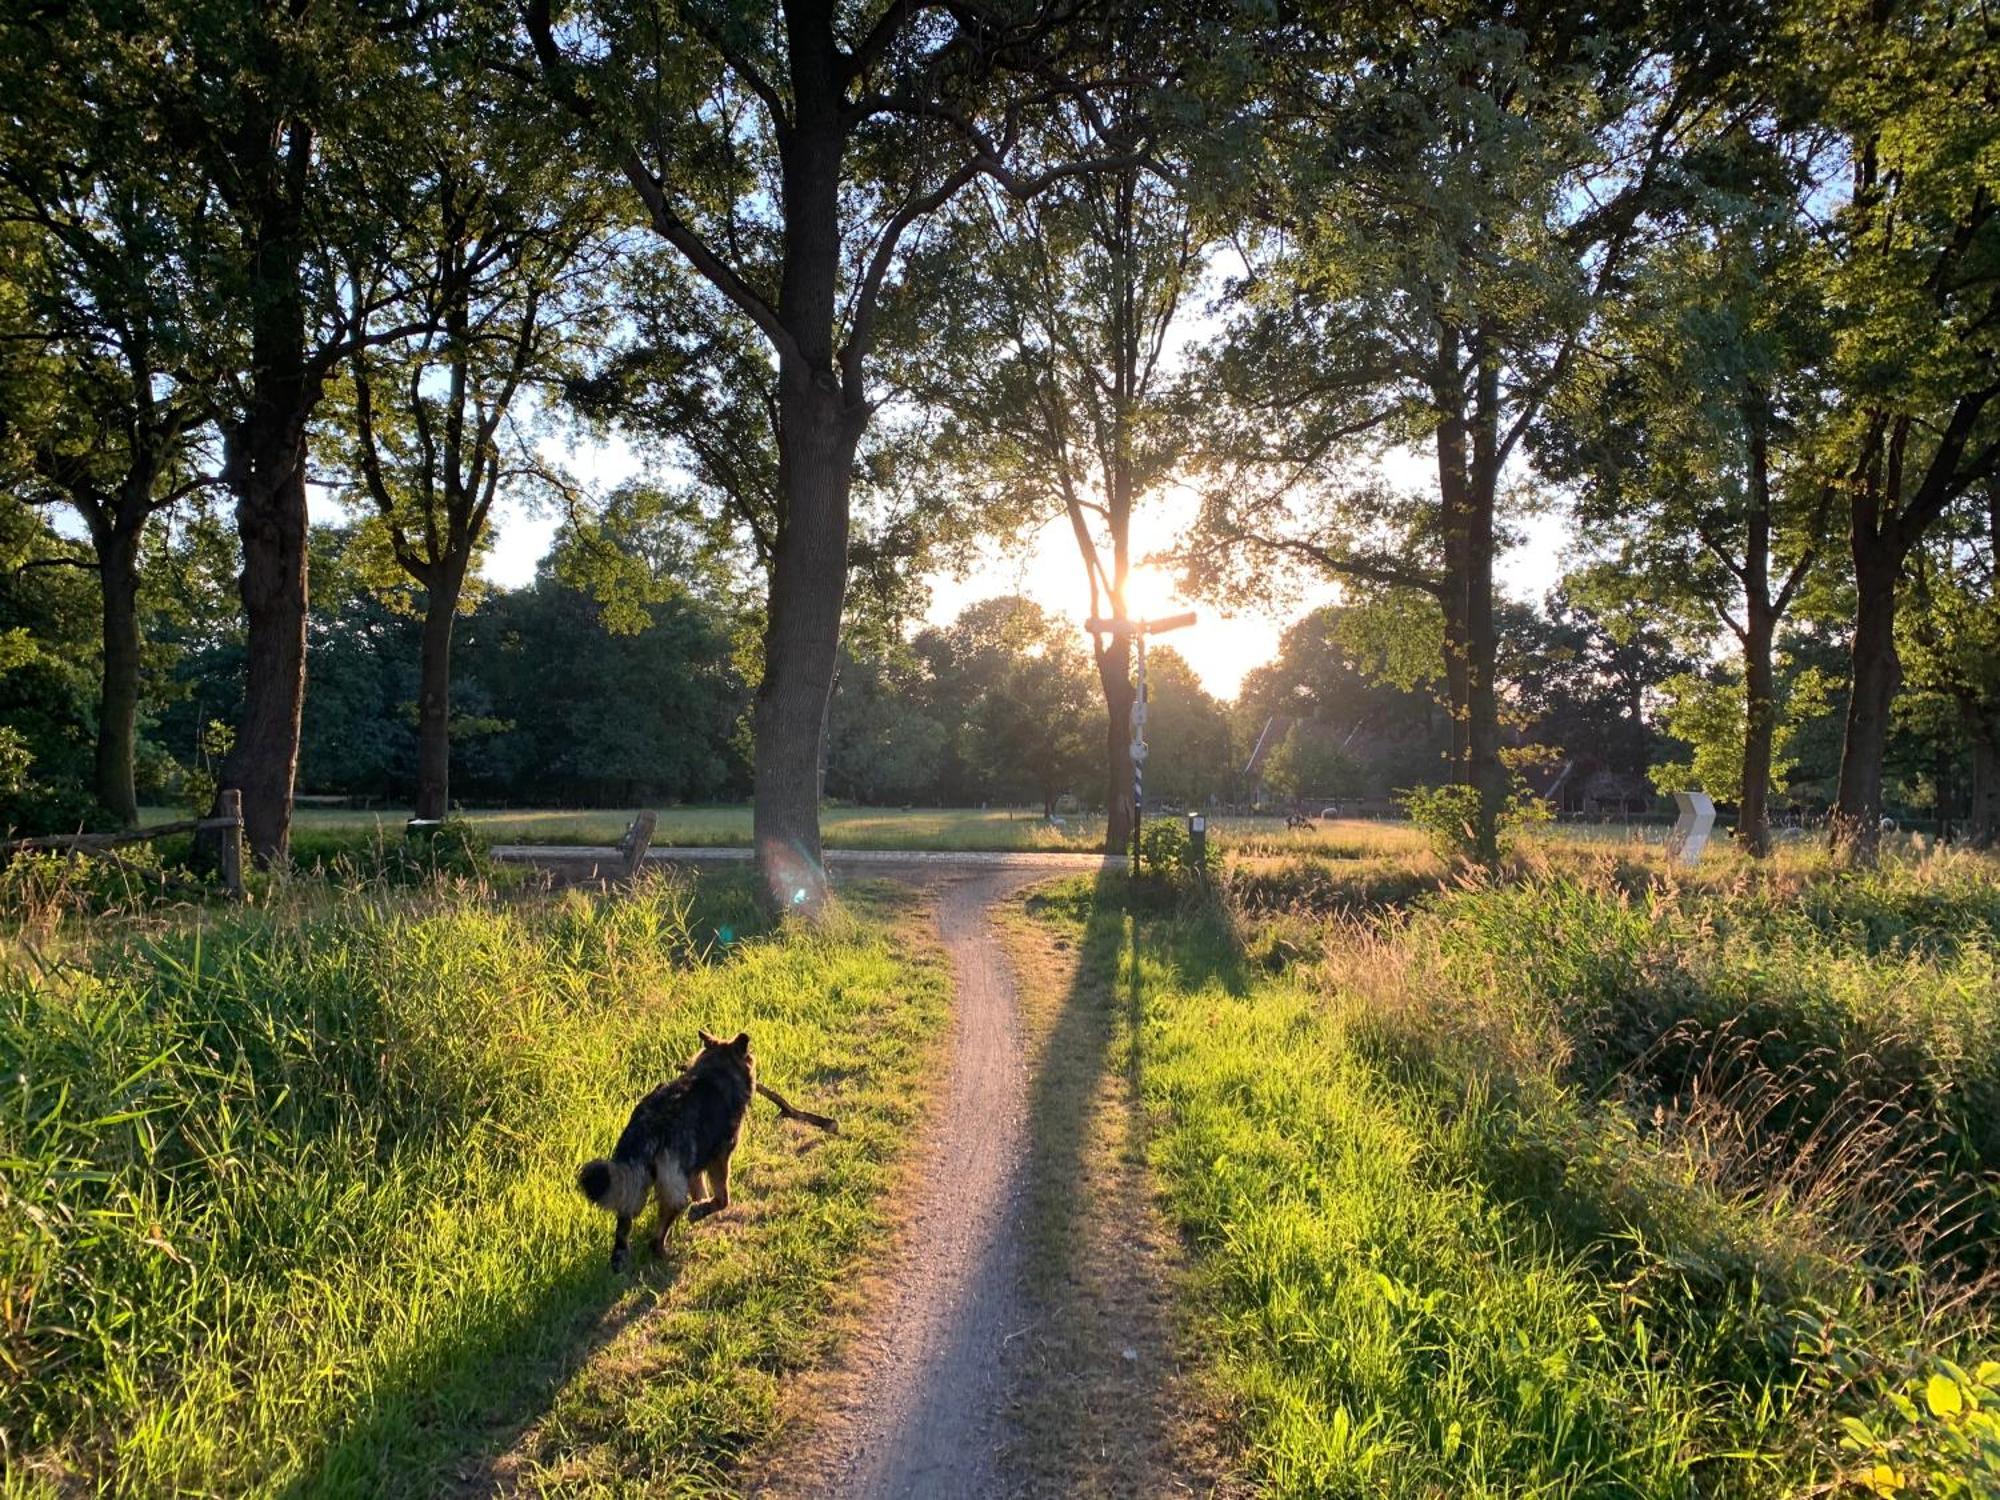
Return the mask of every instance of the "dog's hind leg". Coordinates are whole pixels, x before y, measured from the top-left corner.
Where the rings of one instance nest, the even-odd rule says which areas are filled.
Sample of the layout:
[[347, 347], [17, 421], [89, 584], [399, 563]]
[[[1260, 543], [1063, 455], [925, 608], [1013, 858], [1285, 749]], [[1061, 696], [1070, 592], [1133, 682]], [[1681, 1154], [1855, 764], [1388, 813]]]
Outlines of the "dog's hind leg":
[[678, 1170], [662, 1169], [656, 1176], [656, 1196], [658, 1204], [658, 1224], [651, 1244], [655, 1254], [664, 1254], [667, 1234], [689, 1204], [689, 1185], [686, 1176]]
[[711, 1160], [703, 1169], [702, 1174], [708, 1182], [712, 1196], [706, 1201], [698, 1205], [690, 1214], [691, 1222], [728, 1208], [730, 1203], [729, 1186], [729, 1152], [724, 1152]]
[[708, 1179], [706, 1169], [696, 1172], [689, 1177], [690, 1204], [698, 1204], [712, 1197], [714, 1190]]
[[622, 1270], [629, 1260], [629, 1238], [632, 1221], [632, 1215], [620, 1214], [617, 1218], [614, 1242], [611, 1257], [611, 1265], [614, 1270]]

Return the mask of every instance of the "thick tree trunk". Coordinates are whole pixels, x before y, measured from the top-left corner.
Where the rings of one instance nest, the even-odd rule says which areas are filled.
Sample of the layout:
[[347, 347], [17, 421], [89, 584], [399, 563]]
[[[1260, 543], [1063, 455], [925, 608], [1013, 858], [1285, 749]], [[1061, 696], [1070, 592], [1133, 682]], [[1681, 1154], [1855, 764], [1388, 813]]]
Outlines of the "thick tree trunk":
[[1459, 780], [1478, 791], [1478, 803], [1470, 853], [1484, 863], [1497, 859], [1500, 823], [1510, 788], [1501, 756], [1496, 677], [1498, 640], [1493, 605], [1494, 534], [1497, 476], [1493, 424], [1498, 396], [1495, 371], [1482, 365], [1470, 421], [1459, 365], [1459, 339], [1449, 331], [1440, 339], [1436, 394], [1442, 414], [1435, 440], [1445, 534], [1446, 573], [1444, 595], [1447, 683], [1454, 696], [1455, 747]]
[[1993, 721], [1976, 730], [1972, 739], [1972, 780], [1967, 822], [1967, 838], [1972, 847], [1982, 849], [2000, 848], [2000, 721]]
[[1106, 749], [1106, 819], [1105, 852], [1112, 855], [1125, 852], [1133, 834], [1133, 765], [1131, 757], [1131, 711], [1136, 691], [1131, 679], [1131, 656], [1130, 637], [1113, 637], [1097, 664], [1108, 713]]
[[240, 587], [246, 622], [246, 688], [242, 720], [222, 774], [222, 784], [242, 791], [245, 842], [260, 865], [269, 865], [287, 858], [305, 681], [307, 598], [307, 507], [302, 425], [288, 464], [270, 483], [252, 483], [237, 490], [237, 519], [243, 559]]
[[1473, 497], [1472, 528], [1466, 575], [1467, 747], [1469, 782], [1479, 793], [1478, 819], [1474, 831], [1474, 856], [1486, 863], [1498, 858], [1499, 830], [1510, 790], [1508, 772], [1502, 758], [1496, 682], [1498, 643], [1493, 605], [1494, 503], [1492, 485], [1480, 485]]
[[1768, 802], [1773, 756], [1777, 708], [1772, 656], [1775, 621], [1770, 609], [1753, 599], [1749, 602], [1744, 643], [1746, 714], [1737, 836], [1746, 852], [1759, 859], [1767, 855], [1770, 849]]
[[770, 900], [780, 909], [817, 911], [826, 888], [819, 824], [819, 772], [827, 708], [836, 662], [848, 563], [849, 506], [853, 459], [862, 423], [829, 375], [795, 367], [789, 360], [780, 370], [780, 481], [786, 510], [773, 551], [765, 635], [765, 667], [753, 708], [754, 840], [758, 864]]
[[1777, 713], [1772, 654], [1778, 612], [1772, 604], [1770, 581], [1772, 521], [1766, 408], [1760, 389], [1748, 385], [1743, 410], [1749, 441], [1751, 509], [1747, 518], [1744, 567], [1745, 621], [1742, 640], [1745, 666], [1745, 740], [1741, 771], [1737, 838], [1748, 854], [1760, 859], [1769, 853], [1768, 801]]
[[94, 540], [102, 589], [102, 673], [95, 761], [96, 797], [122, 827], [135, 825], [138, 819], [135, 780], [136, 717], [140, 691], [141, 641], [138, 611], [137, 532], [114, 525], [106, 526]]
[[[451, 645], [462, 580], [461, 576], [445, 576], [428, 589], [422, 638], [418, 711], [418, 784], [412, 812], [418, 819], [443, 819], [449, 813]], [[439, 574], [451, 574], [450, 568], [440, 565]]]
[[1851, 655], [1851, 688], [1831, 835], [1834, 852], [1857, 864], [1872, 864], [1878, 855], [1883, 804], [1883, 763], [1891, 708], [1900, 685], [1901, 669], [1894, 639], [1898, 562], [1881, 555], [1857, 557], [1857, 605]]

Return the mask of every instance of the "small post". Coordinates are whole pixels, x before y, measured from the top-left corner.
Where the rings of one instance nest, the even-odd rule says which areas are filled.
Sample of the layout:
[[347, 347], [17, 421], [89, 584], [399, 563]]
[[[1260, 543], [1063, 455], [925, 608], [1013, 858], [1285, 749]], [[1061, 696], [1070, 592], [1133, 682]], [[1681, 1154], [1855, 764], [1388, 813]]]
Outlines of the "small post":
[[649, 809], [639, 812], [628, 829], [624, 843], [626, 873], [628, 877], [635, 876], [641, 868], [655, 830], [657, 821], [657, 812]]
[[242, 841], [243, 819], [241, 793], [239, 789], [227, 788], [219, 791], [217, 824], [222, 827], [221, 852], [221, 872], [226, 893], [233, 899], [240, 899], [244, 893], [242, 865]]
[[1190, 843], [1190, 858], [1197, 873], [1206, 874], [1206, 817], [1198, 811], [1188, 814], [1187, 824]]

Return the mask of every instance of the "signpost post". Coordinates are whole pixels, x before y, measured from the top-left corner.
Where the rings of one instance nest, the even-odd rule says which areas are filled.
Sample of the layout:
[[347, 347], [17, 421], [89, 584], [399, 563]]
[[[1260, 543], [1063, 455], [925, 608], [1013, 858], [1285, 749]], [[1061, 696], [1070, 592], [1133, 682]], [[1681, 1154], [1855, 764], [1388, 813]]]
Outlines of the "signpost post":
[[1149, 635], [1186, 627], [1195, 623], [1197, 614], [1191, 611], [1153, 620], [1102, 619], [1093, 617], [1084, 622], [1086, 630], [1094, 635], [1129, 635], [1135, 644], [1136, 692], [1132, 713], [1133, 817], [1131, 869], [1137, 875], [1141, 862], [1141, 827], [1143, 803], [1143, 770], [1148, 751], [1145, 735], [1149, 703], [1146, 673], [1146, 640]]
[[1710, 835], [1715, 818], [1713, 799], [1703, 792], [1674, 792], [1674, 796], [1679, 808], [1679, 815], [1668, 840], [1669, 852], [1681, 863], [1692, 866], [1698, 863]]

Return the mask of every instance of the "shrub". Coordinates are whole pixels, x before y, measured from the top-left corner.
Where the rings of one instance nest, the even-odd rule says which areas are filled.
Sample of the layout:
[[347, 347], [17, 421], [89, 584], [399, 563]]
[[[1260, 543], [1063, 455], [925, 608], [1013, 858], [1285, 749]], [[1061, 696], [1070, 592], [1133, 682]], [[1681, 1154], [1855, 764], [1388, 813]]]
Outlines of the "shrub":
[[[1478, 789], [1468, 784], [1409, 788], [1397, 798], [1412, 821], [1427, 837], [1434, 853], [1447, 863], [1472, 862], [1478, 858], [1478, 818], [1480, 799]], [[1510, 852], [1523, 831], [1551, 820], [1553, 815], [1546, 802], [1518, 782], [1501, 812], [1498, 829], [1500, 853]]]

